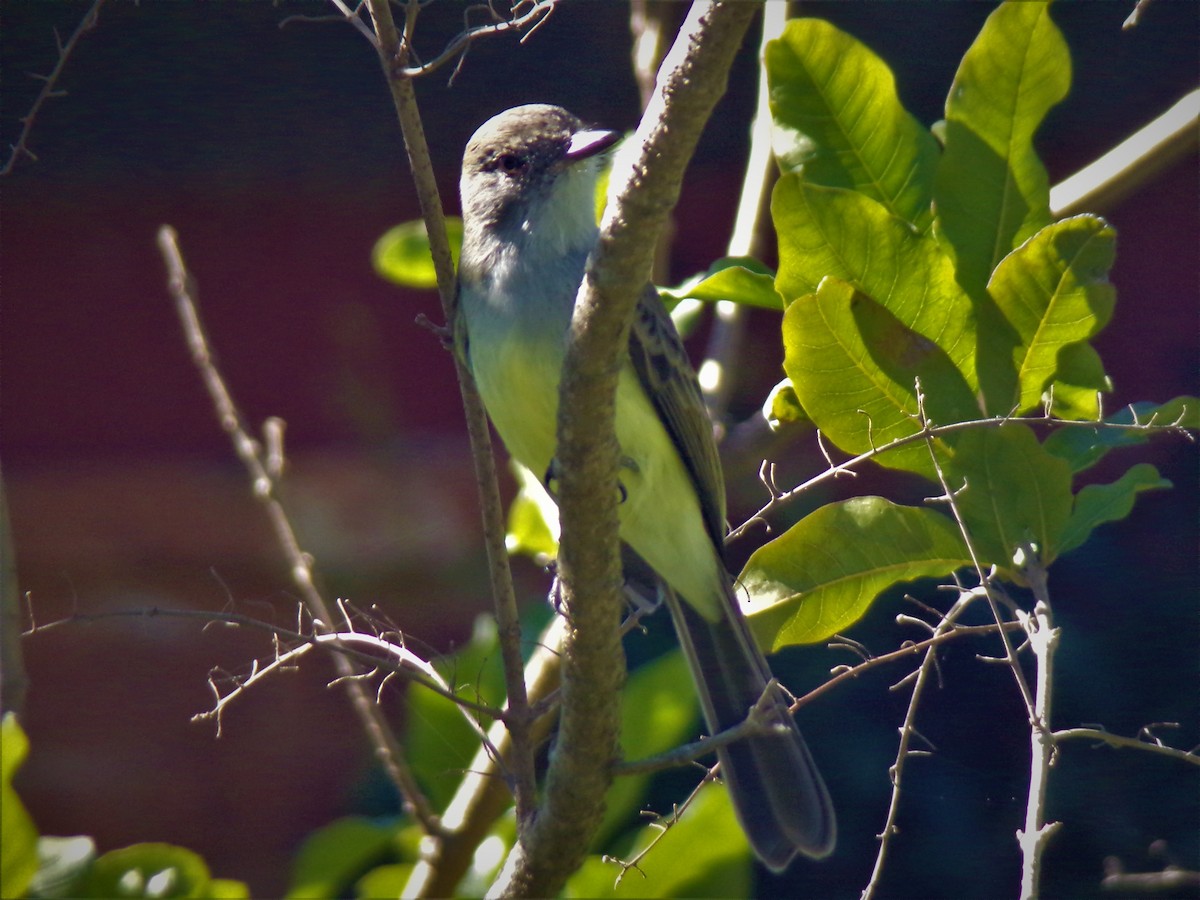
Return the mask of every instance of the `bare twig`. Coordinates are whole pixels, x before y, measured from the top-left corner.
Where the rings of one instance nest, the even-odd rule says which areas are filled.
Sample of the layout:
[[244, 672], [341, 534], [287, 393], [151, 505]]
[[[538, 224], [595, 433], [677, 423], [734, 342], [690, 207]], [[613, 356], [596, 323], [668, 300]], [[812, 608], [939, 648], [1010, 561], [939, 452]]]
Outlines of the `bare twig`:
[[[158, 243], [168, 271], [170, 288], [192, 357], [212, 401], [219, 423], [231, 440], [237, 455], [250, 475], [254, 496], [263, 503], [278, 543], [290, 567], [293, 581], [312, 618], [327, 625], [333, 621], [331, 612], [316, 586], [312, 558], [300, 547], [288, 513], [276, 494], [277, 483], [267, 467], [261, 445], [250, 436], [221, 374], [215, 365], [193, 296], [194, 288], [180, 251], [176, 232], [169, 226], [163, 226], [158, 232]], [[357, 681], [347, 679], [343, 684], [378, 759], [401, 795], [406, 810], [432, 834], [438, 830], [437, 818], [406, 764], [400, 744], [377, 706]], [[334, 662], [342, 676], [354, 674], [351, 662], [338, 655]]]
[[[501, 17], [490, 3], [480, 3], [467, 7], [466, 16], [473, 10], [485, 10], [493, 20], [485, 25], [466, 27], [450, 40], [439, 55], [426, 63], [407, 64], [416, 55], [412, 43], [416, 20], [422, 5], [416, 0], [403, 0], [397, 4], [405, 9], [405, 22], [404, 39], [395, 46], [403, 48], [402, 54], [393, 54], [391, 58], [400, 62], [394, 73], [397, 77], [409, 79], [431, 74], [457, 58], [460, 65], [471, 44], [483, 38], [512, 31], [519, 32], [528, 30], [521, 40], [526, 40], [550, 16], [559, 0], [518, 0], [512, 4], [512, 17], [508, 18]], [[390, 38], [384, 38], [380, 31], [379, 7], [375, 2], [359, 3], [352, 9], [342, 0], [329, 0], [346, 19], [369, 40], [376, 49], [383, 52], [383, 45], [390, 44]], [[375, 31], [363, 21], [359, 11], [365, 7], [369, 9]], [[451, 83], [459, 71], [457, 67], [451, 77]]]
[[10, 154], [0, 171], [0, 176], [9, 174], [22, 156], [37, 162], [37, 156], [28, 148], [28, 140], [35, 120], [42, 107], [49, 99], [65, 96], [66, 91], [56, 90], [56, 85], [72, 53], [82, 37], [96, 26], [99, 12], [105, 0], [95, 0], [66, 43], [62, 43], [56, 31], [55, 38], [57, 46], [58, 56], [55, 66], [48, 75], [33, 75], [44, 83], [27, 114], [20, 119], [22, 127], [16, 143], [12, 145]]
[[[930, 639], [921, 664], [917, 671], [903, 725], [900, 729], [900, 740], [895, 761], [891, 769], [892, 792], [885, 824], [878, 836], [880, 845], [871, 876], [861, 895], [864, 900], [874, 897], [879, 884], [893, 836], [897, 833], [896, 824], [900, 803], [903, 771], [906, 760], [920, 751], [910, 749], [912, 739], [916, 732], [915, 723], [918, 706], [930, 674], [936, 670], [936, 652], [939, 641]], [[959, 598], [936, 627], [934, 638], [938, 638], [957, 628], [956, 621], [974, 602], [987, 594], [983, 585], [972, 590], [961, 592]], [[997, 629], [1003, 634], [1004, 628], [1001, 624]]]
[[1155, 433], [1162, 432], [1177, 434], [1191, 441], [1194, 437], [1181, 425], [1186, 411], [1185, 407], [1176, 420], [1166, 423], [1158, 423], [1153, 416], [1146, 422], [1139, 422], [1135, 413], [1131, 423], [1068, 420], [1056, 418], [1049, 415], [1029, 416], [1003, 415], [938, 425], [928, 423], [919, 430], [859, 454], [838, 464], [834, 464], [818, 432], [818, 441], [829, 467], [791, 489], [772, 491], [768, 502], [727, 535], [726, 542], [730, 543], [744, 535], [755, 521], [767, 522], [769, 515], [819, 484], [846, 475], [853, 475], [856, 468], [884, 453], [915, 443], [975, 428], [996, 427], [1013, 422], [1034, 425], [1052, 425], [1056, 427]]
[[1127, 748], [1141, 750], [1160, 755], [1196, 766], [1200, 766], [1200, 754], [1196, 750], [1186, 751], [1164, 745], [1160, 742], [1122, 736], [1094, 728], [1078, 727], [1053, 731], [1052, 736], [1056, 742], [1071, 740], [1087, 740], [1106, 744], [1117, 749]]

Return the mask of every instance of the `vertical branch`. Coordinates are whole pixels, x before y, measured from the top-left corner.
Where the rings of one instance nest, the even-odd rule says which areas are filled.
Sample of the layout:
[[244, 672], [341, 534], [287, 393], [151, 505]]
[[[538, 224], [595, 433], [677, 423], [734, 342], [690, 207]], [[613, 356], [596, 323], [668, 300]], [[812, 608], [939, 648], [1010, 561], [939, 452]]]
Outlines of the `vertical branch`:
[[614, 436], [615, 394], [630, 322], [652, 264], [655, 239], [678, 197], [684, 170], [715, 103], [724, 91], [730, 67], [757, 5], [738, 2], [695, 2], [660, 70], [657, 93], [643, 116], [636, 137], [641, 153], [631, 169], [615, 173], [600, 236], [576, 300], [560, 388], [557, 458], [560, 464], [560, 578], [570, 626], [565, 641], [560, 731], [550, 762], [545, 800], [531, 828], [524, 830], [492, 892], [504, 896], [554, 895], [581, 860], [601, 816], [618, 731], [619, 689], [625, 671], [619, 636], [622, 579], [618, 534], [618, 447]]
[[[536, 788], [533, 750], [529, 739], [530, 713], [523, 673], [519, 616], [504, 542], [505, 526], [497, 476], [484, 407], [471, 374], [459, 352], [454, 354], [478, 489], [508, 697], [507, 724], [513, 737], [512, 778], [519, 822], [528, 819], [535, 807]], [[456, 319], [455, 276], [440, 198], [412, 82], [402, 71], [408, 55], [408, 44], [402, 44], [387, 0], [370, 0], [369, 7], [378, 41], [379, 56], [402, 129], [406, 151], [430, 243], [442, 307], [451, 329]], [[420, 5], [414, 0], [409, 0], [406, 9], [410, 28]]]
[[1016, 832], [1022, 855], [1021, 899], [1031, 900], [1039, 895], [1041, 865], [1045, 847], [1062, 823], [1046, 823], [1044, 816], [1049, 772], [1056, 750], [1050, 721], [1052, 696], [1053, 658], [1061, 632], [1052, 624], [1045, 570], [1027, 547], [1019, 552], [1029, 564], [1022, 568], [1036, 599], [1033, 615], [1018, 611], [1017, 616], [1026, 632], [1036, 665], [1036, 678], [1034, 694], [1034, 716], [1030, 723], [1031, 761], [1030, 779], [1024, 828]]
[[[759, 79], [756, 108], [750, 131], [750, 148], [733, 229], [726, 251], [727, 256], [756, 256], [760, 253], [761, 236], [760, 219], [768, 204], [769, 187], [773, 180], [771, 139], [772, 120], [765, 66], [766, 43], [781, 36], [788, 16], [788, 5], [785, 1], [764, 4], [762, 32], [758, 51]], [[710, 416], [716, 425], [720, 425], [725, 415], [733, 387], [733, 374], [740, 353], [745, 326], [745, 308], [728, 300], [715, 303], [715, 319], [704, 359], [697, 373]]]
[[22, 626], [19, 604], [20, 594], [17, 581], [15, 553], [8, 510], [7, 494], [0, 476], [0, 715], [10, 712], [23, 714], [25, 697], [28, 687], [28, 678], [23, 665], [21, 647]]

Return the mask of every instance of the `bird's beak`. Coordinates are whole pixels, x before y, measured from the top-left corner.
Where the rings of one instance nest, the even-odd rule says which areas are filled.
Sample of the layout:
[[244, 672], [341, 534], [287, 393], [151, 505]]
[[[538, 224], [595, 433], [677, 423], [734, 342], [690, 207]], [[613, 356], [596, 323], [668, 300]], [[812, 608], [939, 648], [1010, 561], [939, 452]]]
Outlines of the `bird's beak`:
[[606, 130], [586, 130], [575, 133], [572, 137], [565, 156], [566, 161], [578, 161], [604, 152], [612, 147], [620, 138], [620, 132]]

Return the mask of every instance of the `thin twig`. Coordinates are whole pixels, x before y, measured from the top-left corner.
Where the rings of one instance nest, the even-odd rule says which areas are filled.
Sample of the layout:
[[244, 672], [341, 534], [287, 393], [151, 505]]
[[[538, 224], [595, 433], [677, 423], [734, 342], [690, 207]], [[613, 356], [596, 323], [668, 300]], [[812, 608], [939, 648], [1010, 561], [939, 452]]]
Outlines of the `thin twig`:
[[9, 174], [20, 157], [24, 156], [36, 162], [38, 157], [28, 148], [28, 140], [35, 120], [42, 107], [49, 99], [64, 96], [66, 92], [54, 89], [69, 58], [83, 35], [95, 27], [98, 20], [98, 13], [105, 0], [95, 0], [65, 45], [60, 42], [56, 31], [55, 36], [58, 47], [58, 58], [52, 71], [46, 76], [34, 75], [44, 83], [28, 113], [20, 120], [22, 127], [16, 143], [12, 145], [10, 154], [0, 171], [0, 176]]
[[[289, 564], [293, 581], [312, 619], [328, 624], [333, 621], [331, 612], [316, 587], [312, 558], [300, 546], [287, 511], [277, 496], [277, 483], [268, 470], [260, 444], [250, 436], [222, 376], [215, 364], [193, 295], [194, 287], [180, 251], [176, 232], [168, 225], [158, 231], [158, 243], [168, 271], [168, 283], [192, 358], [208, 392], [221, 427], [231, 439], [235, 452], [250, 476], [254, 496], [263, 504], [280, 548]], [[402, 747], [376, 705], [358, 682], [346, 680], [344, 687], [379, 760], [400, 794], [405, 808], [431, 834], [439, 830], [437, 817], [405, 762]], [[334, 661], [340, 675], [354, 674], [352, 663], [338, 655]]]
[[[897, 833], [896, 824], [900, 803], [903, 771], [906, 760], [918, 752], [910, 749], [911, 739], [916, 732], [915, 723], [918, 706], [930, 673], [936, 670], [937, 643], [930, 639], [921, 664], [917, 671], [903, 725], [900, 729], [900, 740], [895, 761], [890, 769], [892, 789], [886, 821], [878, 837], [880, 844], [871, 876], [861, 895], [864, 900], [874, 896], [879, 884], [893, 836]], [[935, 629], [935, 638], [956, 628], [956, 620], [977, 600], [986, 594], [982, 585], [972, 590], [963, 592]], [[1003, 633], [1004, 628], [1000, 625], [999, 630]]]
[[1153, 416], [1147, 423], [1138, 421], [1135, 413], [1133, 422], [1087, 421], [1061, 419], [1045, 414], [1038, 416], [1003, 415], [938, 425], [929, 424], [917, 431], [861, 453], [838, 464], [832, 462], [818, 432], [818, 442], [826, 456], [828, 468], [791, 489], [772, 492], [768, 502], [727, 535], [726, 542], [730, 543], [744, 535], [755, 521], [767, 521], [769, 515], [819, 484], [846, 475], [853, 475], [862, 464], [888, 452], [931, 438], [936, 438], [970, 429], [1000, 426], [1010, 422], [1071, 428], [1154, 433], [1167, 432], [1180, 435], [1191, 441], [1195, 439], [1181, 424], [1187, 411], [1185, 406], [1176, 420], [1168, 423], [1158, 423]]
[[1122, 736], [1095, 728], [1077, 727], [1053, 731], [1052, 736], [1056, 742], [1071, 740], [1088, 740], [1106, 744], [1117, 749], [1127, 748], [1141, 750], [1165, 756], [1169, 758], [1196, 766], [1200, 766], [1200, 754], [1196, 750], [1186, 751], [1141, 739]]

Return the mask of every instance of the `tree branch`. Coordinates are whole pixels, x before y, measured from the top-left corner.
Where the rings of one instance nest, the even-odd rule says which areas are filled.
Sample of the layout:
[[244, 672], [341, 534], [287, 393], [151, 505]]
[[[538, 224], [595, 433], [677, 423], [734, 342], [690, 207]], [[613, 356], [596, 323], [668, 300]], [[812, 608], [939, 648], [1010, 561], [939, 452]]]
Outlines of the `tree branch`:
[[562, 532], [558, 567], [569, 625], [565, 648], [560, 730], [547, 777], [546, 800], [531, 828], [524, 829], [493, 892], [505, 896], [552, 896], [578, 866], [598, 823], [616, 749], [619, 691], [625, 670], [619, 635], [622, 579], [618, 535], [618, 449], [614, 435], [615, 387], [635, 305], [650, 271], [656, 236], [679, 195], [683, 173], [705, 123], [727, 82], [728, 71], [757, 6], [740, 2], [694, 3], [660, 71], [658, 92], [644, 114], [634, 143], [642, 148], [635, 165], [623, 173], [615, 172], [599, 241], [577, 298], [560, 389], [558, 455], [561, 471], [559, 504]]
[[[467, 426], [481, 511], [508, 698], [508, 723], [513, 739], [511, 776], [519, 821], [531, 814], [537, 800], [533, 752], [529, 738], [530, 714], [523, 673], [519, 616], [504, 539], [506, 528], [485, 410], [471, 374], [461, 354], [456, 352], [454, 357]], [[387, 0], [370, 0], [370, 10], [378, 41], [379, 56], [402, 129], [408, 159], [428, 235], [438, 283], [439, 295], [446, 320], [452, 326], [456, 317], [455, 275], [440, 198], [411, 78], [403, 73], [409, 50], [407, 43], [402, 44]], [[406, 6], [410, 24], [420, 6], [411, 1]]]

